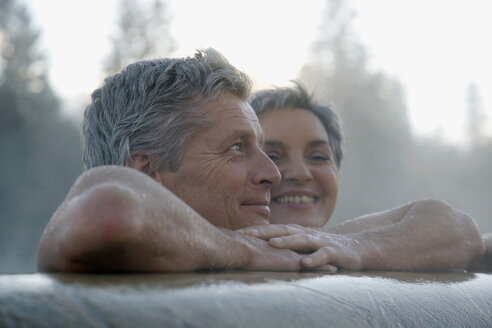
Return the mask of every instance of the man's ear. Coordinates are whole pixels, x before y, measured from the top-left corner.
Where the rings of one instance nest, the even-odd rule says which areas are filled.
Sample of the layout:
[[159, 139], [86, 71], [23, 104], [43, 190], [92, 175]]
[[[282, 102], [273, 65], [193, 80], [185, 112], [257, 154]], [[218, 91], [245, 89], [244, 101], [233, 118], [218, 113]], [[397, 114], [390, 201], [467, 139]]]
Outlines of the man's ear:
[[156, 158], [153, 156], [143, 155], [136, 153], [131, 153], [129, 158], [125, 159], [125, 166], [138, 170], [146, 174], [155, 179], [156, 175], [156, 169], [155, 171], [156, 163]]

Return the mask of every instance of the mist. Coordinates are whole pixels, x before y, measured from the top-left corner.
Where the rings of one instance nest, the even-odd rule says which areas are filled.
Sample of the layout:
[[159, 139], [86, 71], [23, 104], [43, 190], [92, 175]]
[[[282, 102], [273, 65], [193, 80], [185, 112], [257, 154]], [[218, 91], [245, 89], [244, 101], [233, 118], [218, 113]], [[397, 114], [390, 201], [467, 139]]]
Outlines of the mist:
[[[485, 128], [491, 124], [484, 104], [480, 85], [471, 82], [462, 92], [465, 104], [467, 139], [459, 145], [448, 142], [439, 135], [419, 135], [410, 120], [405, 85], [388, 72], [376, 70], [371, 65], [367, 47], [357, 38], [353, 28], [353, 11], [348, 1], [326, 0], [326, 11], [322, 15], [320, 32], [312, 45], [309, 57], [295, 78], [303, 83], [321, 101], [332, 105], [341, 118], [344, 135], [343, 149], [345, 154], [340, 171], [340, 191], [336, 211], [328, 224], [332, 225], [361, 215], [394, 207], [417, 199], [430, 198], [440, 199], [469, 214], [475, 219], [482, 233], [492, 231], [492, 221], [489, 216], [492, 211], [491, 193], [492, 171], [492, 139]], [[39, 47], [40, 30], [32, 24], [32, 17], [28, 7], [19, 0], [2, 0], [0, 5], [0, 149], [2, 156], [0, 164], [0, 273], [23, 273], [36, 271], [36, 250], [44, 227], [82, 170], [79, 130], [81, 115], [66, 116], [67, 101], [54, 92], [48, 79], [49, 67], [47, 60], [48, 53]], [[110, 54], [101, 62], [101, 76], [117, 71], [130, 62], [151, 57], [173, 55], [178, 43], [171, 35], [172, 15], [165, 1], [153, 1], [151, 10], [137, 1], [125, 0], [118, 3], [118, 29], [108, 41], [111, 46]], [[69, 104], [81, 114], [89, 99]]]

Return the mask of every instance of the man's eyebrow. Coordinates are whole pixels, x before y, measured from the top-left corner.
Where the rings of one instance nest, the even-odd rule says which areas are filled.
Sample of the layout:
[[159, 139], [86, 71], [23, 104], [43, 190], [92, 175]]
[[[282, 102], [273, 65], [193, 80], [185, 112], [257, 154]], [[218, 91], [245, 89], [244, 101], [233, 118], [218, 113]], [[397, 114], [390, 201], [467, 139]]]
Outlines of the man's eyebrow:
[[236, 130], [226, 135], [225, 139], [224, 137], [224, 142], [227, 143], [232, 141], [233, 140], [240, 140], [242, 141], [246, 139], [253, 134], [249, 131], [245, 130]]
[[245, 130], [237, 130], [235, 131], [229, 135], [229, 138], [235, 139], [239, 139], [243, 140], [247, 138], [253, 134], [249, 131]]

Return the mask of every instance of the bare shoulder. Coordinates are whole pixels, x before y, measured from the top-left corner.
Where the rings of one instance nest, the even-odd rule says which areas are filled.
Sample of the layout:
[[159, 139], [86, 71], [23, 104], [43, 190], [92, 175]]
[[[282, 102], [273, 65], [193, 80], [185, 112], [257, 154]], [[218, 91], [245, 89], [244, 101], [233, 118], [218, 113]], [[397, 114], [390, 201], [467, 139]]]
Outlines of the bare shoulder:
[[424, 199], [417, 200], [415, 201], [410, 203], [413, 207], [416, 206], [429, 210], [446, 211], [457, 211], [457, 209], [452, 206], [452, 205], [445, 201], [440, 199], [430, 198], [426, 198]]

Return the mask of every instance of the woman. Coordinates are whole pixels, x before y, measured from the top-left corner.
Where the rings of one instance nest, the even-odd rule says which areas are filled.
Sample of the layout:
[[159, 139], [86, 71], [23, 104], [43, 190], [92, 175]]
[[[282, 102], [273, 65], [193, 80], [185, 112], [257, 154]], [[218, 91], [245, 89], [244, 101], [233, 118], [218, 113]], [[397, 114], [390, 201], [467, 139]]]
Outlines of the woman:
[[271, 191], [271, 225], [244, 229], [245, 233], [269, 240], [272, 246], [313, 253], [301, 260], [304, 267], [309, 268], [331, 265], [346, 269], [417, 270], [463, 269], [483, 254], [484, 245], [473, 219], [443, 202], [435, 200], [421, 200], [379, 213], [364, 216], [331, 228], [322, 228], [331, 217], [336, 204], [338, 188], [338, 171], [342, 158], [341, 142], [342, 138], [337, 116], [331, 108], [316, 104], [303, 88], [298, 84], [294, 87], [259, 91], [252, 97], [251, 104], [257, 114], [265, 136], [265, 152], [277, 164], [282, 176], [282, 182]]

